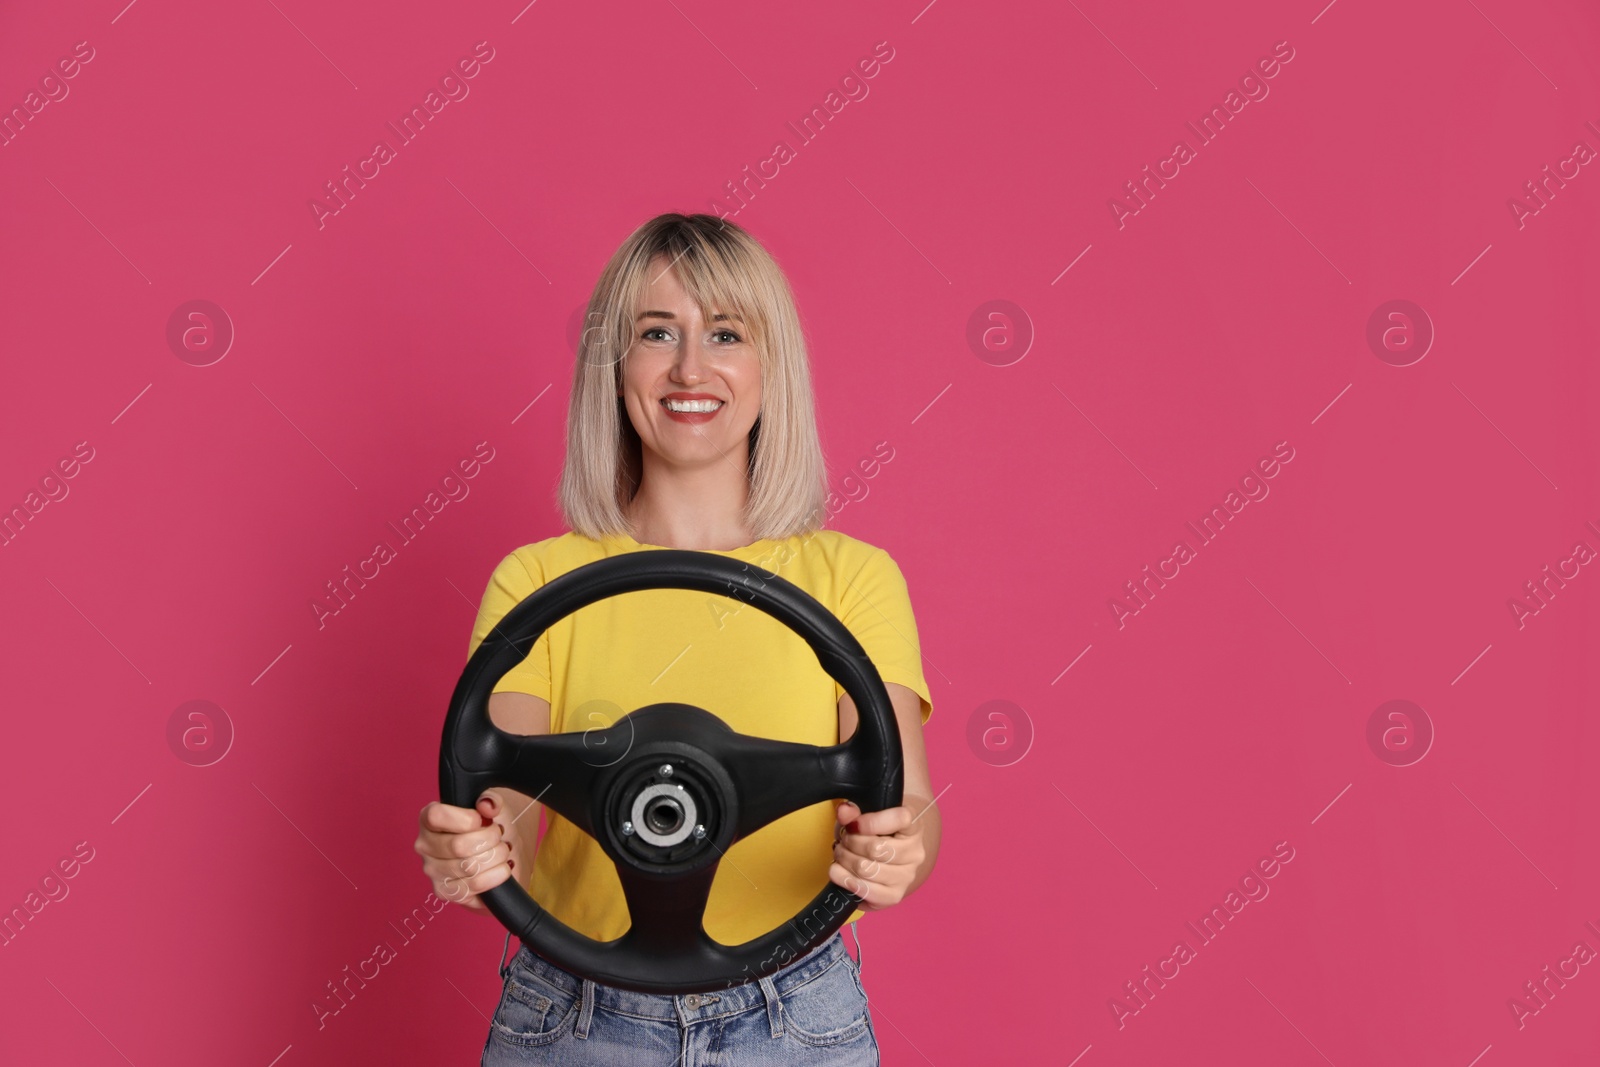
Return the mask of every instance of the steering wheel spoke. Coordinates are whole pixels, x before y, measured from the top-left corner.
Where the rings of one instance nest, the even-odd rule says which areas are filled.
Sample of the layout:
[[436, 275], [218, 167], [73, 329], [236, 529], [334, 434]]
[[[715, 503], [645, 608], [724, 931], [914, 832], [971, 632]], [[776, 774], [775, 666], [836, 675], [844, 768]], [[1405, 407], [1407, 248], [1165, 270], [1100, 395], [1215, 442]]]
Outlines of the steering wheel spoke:
[[505, 776], [505, 784], [544, 804], [592, 836], [595, 831], [591, 814], [594, 786], [599, 771], [584, 734], [561, 733], [549, 735], [510, 735], [512, 755]]
[[720, 738], [716, 757], [725, 765], [734, 782], [740, 799], [734, 840], [746, 837], [786, 814], [826, 800], [859, 795], [864, 785], [856, 750], [847, 743], [828, 748], [732, 733]]
[[714, 856], [702, 866], [684, 874], [673, 876], [652, 875], [625, 865], [617, 866], [632, 924], [621, 941], [628, 950], [646, 954], [689, 955], [704, 942], [703, 919], [711, 887], [721, 858]]

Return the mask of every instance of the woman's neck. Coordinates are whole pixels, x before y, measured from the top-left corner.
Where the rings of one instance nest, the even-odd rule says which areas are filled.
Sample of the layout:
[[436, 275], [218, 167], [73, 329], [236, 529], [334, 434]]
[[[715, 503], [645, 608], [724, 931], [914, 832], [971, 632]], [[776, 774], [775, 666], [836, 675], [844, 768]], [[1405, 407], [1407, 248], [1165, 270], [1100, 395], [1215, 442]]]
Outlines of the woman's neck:
[[631, 536], [640, 543], [700, 551], [725, 551], [745, 546], [757, 540], [745, 524], [744, 513], [748, 487], [740, 484], [736, 495], [724, 484], [713, 487], [701, 485], [697, 493], [680, 481], [674, 483], [679, 492], [655, 494], [650, 492], [651, 481], [647, 476], [624, 511], [631, 527]]

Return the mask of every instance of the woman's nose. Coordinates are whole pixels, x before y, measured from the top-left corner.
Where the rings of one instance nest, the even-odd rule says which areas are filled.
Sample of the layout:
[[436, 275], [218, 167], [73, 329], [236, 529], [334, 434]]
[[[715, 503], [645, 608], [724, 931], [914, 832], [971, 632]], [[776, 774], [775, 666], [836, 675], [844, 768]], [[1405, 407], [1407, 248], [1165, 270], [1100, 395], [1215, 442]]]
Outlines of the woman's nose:
[[686, 340], [679, 348], [678, 355], [674, 368], [674, 375], [677, 379], [686, 383], [693, 383], [703, 380], [706, 375], [704, 356], [696, 342]]

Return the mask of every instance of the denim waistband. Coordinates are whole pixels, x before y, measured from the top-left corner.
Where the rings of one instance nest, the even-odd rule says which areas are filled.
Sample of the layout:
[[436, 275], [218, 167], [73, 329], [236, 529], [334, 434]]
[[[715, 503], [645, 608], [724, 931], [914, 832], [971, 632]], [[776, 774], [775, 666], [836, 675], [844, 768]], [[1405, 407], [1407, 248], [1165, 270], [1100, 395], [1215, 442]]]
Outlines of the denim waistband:
[[585, 980], [551, 963], [520, 944], [509, 966], [581, 999], [585, 984], [591, 985], [592, 1006], [642, 1018], [664, 1020], [732, 1015], [756, 1008], [774, 1010], [761, 986], [770, 985], [780, 997], [812, 980], [843, 958], [848, 959], [841, 932], [835, 932], [822, 945], [763, 979], [748, 981], [706, 993], [673, 995], [636, 992]]

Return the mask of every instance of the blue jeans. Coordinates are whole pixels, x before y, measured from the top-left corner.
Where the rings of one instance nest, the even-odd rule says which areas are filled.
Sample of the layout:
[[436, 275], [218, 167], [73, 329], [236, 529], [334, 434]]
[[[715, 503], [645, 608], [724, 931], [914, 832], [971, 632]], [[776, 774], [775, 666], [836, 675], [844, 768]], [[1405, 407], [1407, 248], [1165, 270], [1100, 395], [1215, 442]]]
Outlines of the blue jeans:
[[573, 975], [520, 946], [509, 967], [502, 967], [504, 987], [481, 1059], [482, 1067], [536, 1064], [672, 1067], [824, 1065], [831, 1067], [878, 1067], [879, 1051], [858, 964], [845, 950], [840, 932], [809, 954], [764, 978], [706, 994], [662, 995], [622, 990]]

